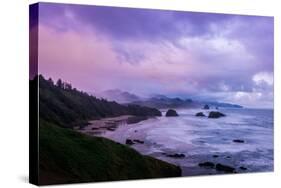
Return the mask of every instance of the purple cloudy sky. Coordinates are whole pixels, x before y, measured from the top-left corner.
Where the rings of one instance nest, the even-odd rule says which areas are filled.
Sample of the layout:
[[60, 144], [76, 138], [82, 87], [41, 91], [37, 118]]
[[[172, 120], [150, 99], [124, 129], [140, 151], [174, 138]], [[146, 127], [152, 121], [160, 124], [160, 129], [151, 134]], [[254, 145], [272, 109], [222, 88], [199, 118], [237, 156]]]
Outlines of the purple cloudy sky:
[[73, 5], [41, 3], [39, 7], [39, 72], [45, 76], [55, 79], [61, 78], [71, 83], [79, 89], [90, 92], [99, 92], [105, 90], [119, 88], [143, 96], [154, 94], [162, 94], [170, 96], [189, 97], [207, 100], [213, 100], [236, 103], [251, 107], [273, 107], [273, 50], [274, 46], [273, 29], [273, 17], [247, 16], [156, 10]]

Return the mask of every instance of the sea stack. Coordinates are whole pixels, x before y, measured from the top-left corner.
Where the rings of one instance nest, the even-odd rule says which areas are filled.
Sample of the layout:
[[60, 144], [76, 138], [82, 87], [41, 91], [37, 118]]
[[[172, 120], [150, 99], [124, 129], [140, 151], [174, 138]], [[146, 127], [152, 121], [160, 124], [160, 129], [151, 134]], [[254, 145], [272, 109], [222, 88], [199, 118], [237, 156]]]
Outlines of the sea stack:
[[209, 114], [208, 118], [218, 118], [226, 116], [226, 115], [220, 112], [216, 111], [211, 111]]
[[199, 112], [195, 114], [195, 116], [204, 117], [206, 115], [202, 112]]
[[172, 117], [179, 116], [177, 112], [173, 109], [169, 109], [166, 113], [166, 117]]

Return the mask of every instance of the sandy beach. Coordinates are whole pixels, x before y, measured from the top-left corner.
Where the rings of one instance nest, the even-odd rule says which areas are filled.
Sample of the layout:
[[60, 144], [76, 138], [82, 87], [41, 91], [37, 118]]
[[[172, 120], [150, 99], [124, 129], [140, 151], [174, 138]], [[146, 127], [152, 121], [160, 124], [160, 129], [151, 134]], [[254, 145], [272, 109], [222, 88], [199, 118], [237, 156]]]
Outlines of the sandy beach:
[[148, 119], [148, 117], [142, 117], [130, 115], [124, 115], [122, 116], [114, 117], [104, 118], [97, 120], [95, 120], [89, 121], [89, 125], [86, 126], [82, 128], [76, 127], [75, 129], [80, 132], [86, 134], [94, 136], [94, 135], [97, 136], [103, 134], [108, 131], [115, 131], [119, 126], [126, 125], [134, 124], [144, 120]]

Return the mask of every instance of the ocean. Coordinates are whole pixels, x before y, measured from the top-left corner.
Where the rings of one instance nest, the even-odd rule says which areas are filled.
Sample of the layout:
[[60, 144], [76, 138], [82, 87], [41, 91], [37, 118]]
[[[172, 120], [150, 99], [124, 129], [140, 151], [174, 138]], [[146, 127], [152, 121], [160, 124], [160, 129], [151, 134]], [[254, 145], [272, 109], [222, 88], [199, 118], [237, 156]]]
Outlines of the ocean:
[[[235, 168], [236, 173], [257, 172], [266, 172], [273, 171], [273, 110], [265, 109], [256, 109], [238, 108], [232, 109], [222, 108], [218, 110], [227, 116], [216, 119], [212, 119], [205, 117], [195, 117], [196, 112], [202, 112], [206, 115], [212, 110], [192, 109], [176, 109], [179, 115], [178, 117], [161, 117], [153, 118], [134, 124], [127, 125], [127, 124], [120, 125], [115, 131], [106, 131], [101, 136], [105, 137], [124, 144], [127, 139], [143, 141], [145, 143], [136, 143], [131, 146], [142, 154], [151, 156], [180, 166], [184, 176], [218, 174], [223, 174], [225, 171], [219, 171], [214, 168], [199, 167], [199, 163], [209, 162], [216, 164], [220, 163]], [[174, 154], [182, 154], [175, 158]], [[163, 116], [166, 110], [162, 110]], [[234, 140], [240, 140], [240, 142], [234, 142]]]

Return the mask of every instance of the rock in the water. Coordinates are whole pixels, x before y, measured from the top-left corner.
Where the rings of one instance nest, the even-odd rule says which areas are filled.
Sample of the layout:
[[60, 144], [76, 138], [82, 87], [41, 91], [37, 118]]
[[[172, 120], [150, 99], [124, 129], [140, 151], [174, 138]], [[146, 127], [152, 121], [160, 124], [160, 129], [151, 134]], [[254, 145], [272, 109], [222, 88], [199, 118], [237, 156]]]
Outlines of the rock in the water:
[[197, 164], [201, 167], [210, 168], [214, 168], [215, 166], [215, 164], [211, 162], [205, 162]]
[[166, 113], [166, 117], [179, 116], [175, 110], [171, 109], [169, 109]]
[[205, 117], [203, 116], [205, 116], [203, 112], [198, 112], [198, 114], [197, 112], [195, 116]]
[[232, 166], [223, 165], [219, 163], [215, 165], [217, 166], [215, 167], [217, 171], [223, 171], [227, 173], [234, 173], [235, 172], [235, 168], [231, 167]]
[[226, 116], [224, 115], [226, 114], [224, 114], [220, 112], [215, 111], [211, 111], [209, 114], [208, 118], [218, 118]]
[[129, 139], [126, 139], [126, 144], [129, 145], [133, 145], [135, 143], [131, 140]]
[[176, 153], [177, 154], [168, 154], [165, 156], [176, 158], [183, 158], [186, 156], [184, 154], [180, 154]]
[[242, 166], [238, 168], [242, 169], [240, 170], [247, 170], [247, 168]]
[[218, 158], [220, 156], [216, 155], [211, 156], [214, 158]]
[[204, 105], [203, 109], [210, 109], [209, 105], [205, 104], [207, 105]]
[[239, 139], [234, 139], [233, 142], [238, 143], [244, 143], [246, 141]]

